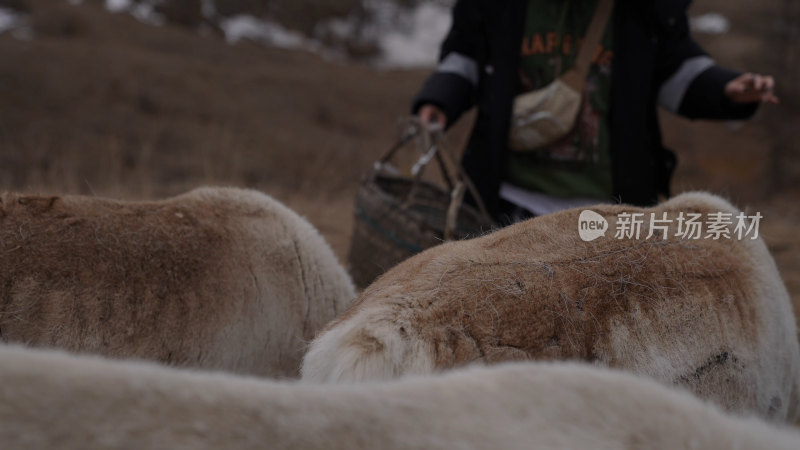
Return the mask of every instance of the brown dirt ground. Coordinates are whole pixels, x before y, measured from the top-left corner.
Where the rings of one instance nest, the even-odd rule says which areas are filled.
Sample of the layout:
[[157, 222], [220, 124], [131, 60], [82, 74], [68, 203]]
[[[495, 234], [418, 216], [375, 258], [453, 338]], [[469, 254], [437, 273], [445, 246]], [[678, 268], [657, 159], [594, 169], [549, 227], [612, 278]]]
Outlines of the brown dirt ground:
[[[200, 184], [234, 185], [260, 189], [287, 203], [317, 226], [344, 261], [352, 225], [352, 201], [360, 175], [396, 137], [396, 120], [407, 112], [409, 101], [427, 74], [424, 70], [380, 71], [361, 65], [331, 61], [309, 53], [268, 48], [248, 43], [230, 46], [215, 35], [202, 36], [186, 28], [145, 26], [129, 16], [109, 14], [93, 1], [77, 7], [52, 0], [30, 0], [35, 40], [22, 41], [0, 34], [0, 190], [91, 194], [127, 198], [151, 198], [177, 194]], [[800, 171], [800, 141], [796, 137], [800, 122], [800, 94], [796, 85], [798, 42], [774, 30], [781, 21], [800, 19], [783, 0], [743, 1], [697, 0], [693, 12], [720, 11], [731, 20], [731, 33], [721, 36], [698, 36], [704, 46], [725, 66], [775, 74], [783, 104], [762, 109], [752, 121], [738, 125], [688, 121], [663, 113], [665, 143], [678, 151], [681, 162], [675, 181], [675, 190], [708, 189], [728, 196], [741, 206], [764, 215], [761, 232], [771, 248], [792, 295], [796, 310], [800, 312], [800, 213], [798, 175]], [[468, 116], [450, 133], [451, 149], [461, 148], [470, 125]]]

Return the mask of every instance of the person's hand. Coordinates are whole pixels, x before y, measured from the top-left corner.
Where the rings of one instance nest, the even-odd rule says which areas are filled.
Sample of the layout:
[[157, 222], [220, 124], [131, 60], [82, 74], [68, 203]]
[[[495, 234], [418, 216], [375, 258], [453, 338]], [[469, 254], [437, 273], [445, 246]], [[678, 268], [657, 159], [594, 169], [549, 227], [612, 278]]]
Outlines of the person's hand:
[[432, 104], [425, 104], [418, 110], [418, 115], [422, 123], [428, 126], [437, 126], [443, 128], [445, 127], [447, 119], [445, 113], [438, 107]]
[[739, 103], [752, 103], [757, 102], [778, 104], [779, 100], [774, 94], [774, 80], [772, 76], [749, 73], [745, 73], [727, 83], [725, 87], [725, 94], [732, 102]]

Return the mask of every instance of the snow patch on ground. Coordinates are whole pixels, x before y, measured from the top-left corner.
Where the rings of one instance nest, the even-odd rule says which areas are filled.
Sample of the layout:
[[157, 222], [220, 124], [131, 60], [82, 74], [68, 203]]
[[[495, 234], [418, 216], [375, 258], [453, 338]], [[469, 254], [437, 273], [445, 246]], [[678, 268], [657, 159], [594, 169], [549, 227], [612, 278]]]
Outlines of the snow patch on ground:
[[249, 15], [239, 15], [220, 20], [220, 26], [224, 33], [227, 43], [234, 44], [244, 39], [248, 39], [261, 43], [281, 48], [287, 48], [292, 49], [303, 48], [307, 46], [307, 39], [300, 33], [291, 31], [286, 29], [277, 23], [261, 20]]
[[[449, 6], [432, 3], [423, 3], [412, 9], [404, 9], [389, 1], [365, 2], [372, 9], [366, 9], [368, 21], [354, 16], [344, 19], [333, 19], [321, 23], [314, 35], [327, 34], [342, 42], [350, 37], [374, 43], [380, 53], [373, 59], [376, 65], [386, 68], [400, 68], [431, 67], [436, 64], [440, 45], [450, 26], [451, 19]], [[302, 49], [321, 52], [328, 56], [335, 52], [333, 48], [324, 49], [319, 41], [297, 32], [286, 29], [278, 23], [262, 20], [245, 14], [221, 19], [219, 24], [228, 42], [234, 44], [246, 38], [266, 45], [290, 49]]]
[[385, 68], [402, 68], [431, 67], [437, 63], [440, 45], [451, 25], [451, 1], [434, 1], [422, 2], [413, 8], [404, 7], [391, 0], [363, 0], [362, 10], [345, 18], [329, 19], [318, 24], [314, 36], [325, 42], [346, 43], [350, 51], [356, 48], [356, 53], [363, 52], [370, 53], [374, 50], [377, 54], [371, 56], [371, 61], [377, 66]]
[[126, 12], [131, 9], [132, 4], [132, 0], [106, 0], [106, 9], [114, 13]]
[[378, 40], [381, 51], [381, 56], [379, 62], [381, 66], [408, 68], [413, 67], [430, 67], [435, 65], [438, 59], [439, 48], [451, 24], [450, 8], [441, 5], [424, 3], [408, 13], [404, 24], [381, 35]]
[[[322, 35], [333, 36], [335, 42], [346, 42], [363, 44], [363, 48], [377, 50], [371, 61], [379, 67], [390, 68], [432, 67], [436, 65], [440, 45], [450, 27], [452, 2], [442, 0], [423, 2], [412, 8], [404, 7], [391, 0], [363, 0], [361, 10], [352, 12], [351, 17], [327, 20], [318, 24], [315, 37]], [[224, 17], [218, 16], [212, 0], [202, 0], [201, 4], [204, 17], [215, 22], [224, 33], [227, 43], [235, 44], [245, 39], [280, 48], [304, 50], [318, 52], [327, 57], [338, 54], [347, 54], [341, 48], [325, 47], [319, 40], [285, 28], [279, 23], [247, 15]], [[105, 0], [106, 9], [113, 13], [127, 13], [148, 24], [163, 25], [166, 20], [154, 10], [159, 0]], [[66, 0], [78, 5], [83, 0]]]
[[14, 10], [0, 7], [0, 33], [6, 32], [15, 28], [23, 21], [23, 16]]
[[718, 13], [708, 13], [690, 18], [690, 27], [693, 32], [708, 34], [713, 34], [717, 35], [722, 34], [726, 34], [730, 29], [730, 24], [727, 18]]
[[134, 2], [131, 0], [106, 0], [105, 4], [107, 10], [113, 13], [129, 13], [141, 22], [158, 26], [165, 24], [165, 20], [163, 16], [155, 11], [155, 6], [158, 1], [152, 0], [148, 1]]
[[0, 7], [0, 34], [8, 32], [15, 38], [20, 40], [27, 41], [32, 40], [34, 36], [33, 31], [29, 24], [27, 15], [12, 9]]

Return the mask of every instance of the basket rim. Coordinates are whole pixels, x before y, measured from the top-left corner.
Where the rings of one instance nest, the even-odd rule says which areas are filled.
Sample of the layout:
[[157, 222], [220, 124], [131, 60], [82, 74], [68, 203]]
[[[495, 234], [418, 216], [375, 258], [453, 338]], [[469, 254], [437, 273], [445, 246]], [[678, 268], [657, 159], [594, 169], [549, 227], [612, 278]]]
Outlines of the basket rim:
[[[412, 186], [416, 183], [418, 187], [423, 188], [423, 192], [429, 194], [427, 198], [435, 201], [440, 200], [442, 205], [445, 209], [449, 206], [450, 194], [440, 186], [425, 180], [420, 180], [416, 181], [409, 178], [400, 176], [383, 174], [376, 174], [370, 179], [366, 179], [361, 183], [356, 198], [356, 203], [358, 203], [359, 195], [368, 192], [376, 194], [384, 201], [394, 206], [398, 207], [405, 202], [386, 190], [382, 183], [388, 183]], [[496, 224], [488, 218], [484, 218], [478, 210], [473, 205], [462, 203], [459, 208], [459, 217], [465, 216], [467, 220], [480, 227], [493, 228]], [[426, 205], [426, 202], [422, 201], [418, 202], [412, 199], [410, 204]], [[424, 220], [425, 216], [411, 211], [412, 214], [417, 215]]]

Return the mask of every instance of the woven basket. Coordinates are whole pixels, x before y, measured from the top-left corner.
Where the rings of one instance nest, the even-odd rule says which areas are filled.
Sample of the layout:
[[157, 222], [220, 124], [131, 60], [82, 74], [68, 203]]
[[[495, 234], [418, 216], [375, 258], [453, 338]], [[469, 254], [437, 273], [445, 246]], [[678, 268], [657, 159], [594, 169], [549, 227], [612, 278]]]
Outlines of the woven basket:
[[[492, 228], [494, 224], [485, 212], [460, 202], [463, 190], [459, 193], [453, 185], [449, 190], [415, 177], [405, 177], [381, 173], [380, 168], [398, 148], [393, 148], [372, 171], [366, 174], [356, 195], [354, 211], [355, 219], [348, 260], [350, 272], [358, 288], [364, 288], [386, 271], [407, 258], [428, 248], [444, 242], [445, 238], [460, 239], [476, 236]], [[446, 180], [458, 180], [466, 177], [457, 165], [449, 170], [445, 162], [446, 156], [437, 158]], [[448, 225], [448, 212], [454, 215]], [[414, 128], [413, 132], [418, 133], [420, 129]]]

